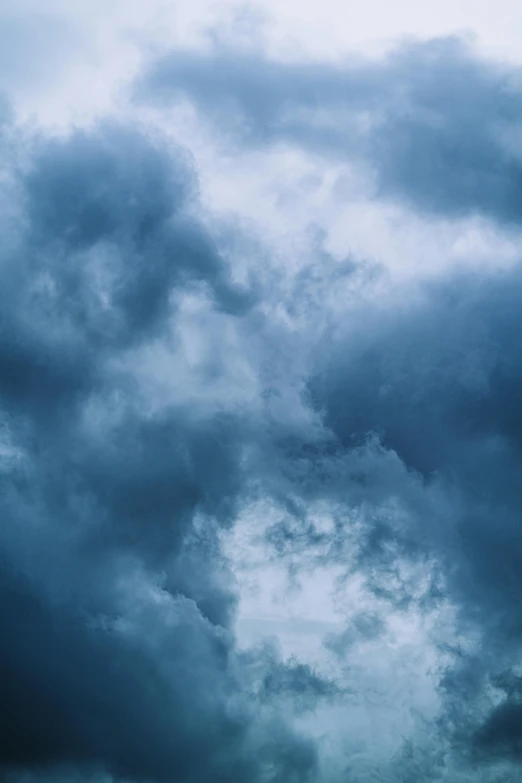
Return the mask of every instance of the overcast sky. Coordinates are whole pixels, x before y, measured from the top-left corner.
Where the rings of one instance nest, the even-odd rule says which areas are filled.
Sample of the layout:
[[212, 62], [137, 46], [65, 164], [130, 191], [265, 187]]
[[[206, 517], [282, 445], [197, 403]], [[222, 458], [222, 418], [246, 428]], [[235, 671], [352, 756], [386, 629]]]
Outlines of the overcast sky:
[[0, 710], [0, 776], [9, 783], [515, 783], [522, 779], [522, 338], [520, 323], [522, 299], [522, 10], [511, 0], [342, 3], [337, 0], [271, 0], [262, 4], [190, 0], [4, 0], [0, 9], [0, 469], [2, 508], [0, 532]]

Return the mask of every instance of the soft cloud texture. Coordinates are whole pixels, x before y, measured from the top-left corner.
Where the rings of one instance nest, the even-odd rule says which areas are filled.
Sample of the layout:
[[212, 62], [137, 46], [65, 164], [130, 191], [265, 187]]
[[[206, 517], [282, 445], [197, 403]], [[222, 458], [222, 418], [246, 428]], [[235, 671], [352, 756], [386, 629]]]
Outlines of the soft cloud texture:
[[[198, 182], [198, 157], [172, 140], [181, 106], [199, 133], [192, 150], [209, 138], [229, 159], [261, 161], [275, 149], [322, 167], [352, 167], [364, 185], [364, 199], [384, 208], [400, 208], [433, 231], [434, 221], [482, 220], [500, 241], [517, 242], [522, 185], [517, 135], [522, 107], [517, 69], [485, 60], [454, 37], [400, 45], [379, 59], [318, 62], [272, 58], [258, 38], [235, 46], [233, 27], [204, 49], [178, 48], [154, 57], [130, 86], [131, 102], [110, 116], [58, 132], [16, 120], [16, 108], [2, 110], [0, 392], [3, 522], [0, 535], [1, 679], [3, 722], [0, 767], [5, 780], [244, 781], [517, 781], [522, 739], [520, 687], [521, 452], [519, 311], [522, 287], [518, 262], [448, 268], [435, 279], [396, 280], [378, 259], [330, 252], [328, 228], [304, 226], [296, 247], [263, 244], [264, 227], [238, 213], [222, 218], [208, 209]], [[343, 189], [334, 185], [332, 199], [343, 202]]]
[[[313, 751], [284, 728], [259, 716], [235, 652], [228, 619], [234, 603], [227, 566], [220, 556], [215, 531], [230, 522], [243, 481], [244, 414], [228, 409], [198, 413], [189, 406], [172, 404], [151, 410], [137, 383], [131, 356], [164, 339], [176, 325], [176, 298], [191, 289], [232, 319], [249, 307], [249, 297], [232, 283], [226, 264], [213, 240], [189, 212], [193, 175], [188, 164], [169, 155], [143, 134], [125, 127], [108, 126], [58, 139], [26, 139], [18, 166], [6, 175], [4, 227], [9, 240], [3, 254], [2, 378], [3, 452], [2, 612], [5, 642], [2, 647], [3, 710], [7, 728], [2, 740], [2, 769], [74, 765], [139, 780], [202, 780], [211, 777], [302, 779], [313, 765]], [[226, 357], [209, 357], [202, 382], [211, 384]], [[7, 128], [5, 145], [15, 144]]]
[[286, 142], [326, 156], [356, 158], [370, 167], [375, 179], [375, 196], [406, 198], [412, 207], [455, 217], [477, 212], [501, 221], [517, 222], [519, 218], [521, 167], [516, 132], [522, 109], [519, 92], [520, 76], [518, 71], [477, 59], [458, 38], [404, 45], [377, 61], [355, 60], [344, 65], [323, 63], [288, 63], [272, 61], [260, 52], [218, 48], [214, 53], [174, 52], [152, 66], [137, 95], [146, 100], [166, 101], [173, 96], [187, 96], [201, 111], [206, 121], [211, 121], [237, 141], [255, 146]]

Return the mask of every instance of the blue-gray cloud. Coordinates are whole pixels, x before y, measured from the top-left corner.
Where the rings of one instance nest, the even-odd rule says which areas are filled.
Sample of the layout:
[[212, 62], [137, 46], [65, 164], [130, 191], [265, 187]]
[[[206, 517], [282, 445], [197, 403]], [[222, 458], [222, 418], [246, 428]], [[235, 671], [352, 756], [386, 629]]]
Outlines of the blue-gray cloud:
[[236, 51], [218, 46], [212, 53], [174, 52], [153, 63], [136, 86], [138, 99], [166, 106], [174, 99], [186, 98], [195, 105], [205, 120], [214, 124], [225, 137], [236, 143], [258, 146], [282, 142], [338, 159], [363, 161], [373, 169], [377, 180], [377, 196], [405, 199], [413, 208], [455, 217], [479, 213], [508, 224], [521, 222], [522, 166], [517, 130], [522, 114], [519, 71], [479, 59], [457, 38], [403, 45], [378, 61], [355, 60], [342, 64], [276, 62], [258, 52]]
[[[457, 604], [461, 632], [479, 628], [482, 638], [480, 657], [459, 659], [440, 683], [446, 706], [446, 728], [454, 727], [453, 743], [471, 758], [504, 757], [518, 759], [521, 739], [518, 700], [511, 692], [487, 718], [486, 692], [517, 663], [521, 640], [519, 602], [522, 555], [519, 525], [522, 429], [519, 411], [520, 355], [517, 324], [522, 291], [519, 269], [502, 273], [451, 274], [440, 283], [425, 286], [421, 296], [388, 308], [350, 303], [353, 312], [318, 344], [307, 385], [310, 402], [332, 437], [313, 447], [298, 438], [284, 444], [285, 464], [279, 475], [289, 477], [290, 513], [268, 530], [268, 540], [278, 552], [344, 562], [350, 515], [341, 513], [334, 532], [318, 531], [305, 509], [312, 498], [326, 497], [346, 508], [373, 508], [355, 543], [355, 561], [378, 596], [406, 609], [414, 601], [433, 606], [445, 595]], [[354, 61], [343, 65], [274, 62], [262, 54], [217, 47], [211, 54], [175, 52], [154, 63], [137, 87], [137, 97], [166, 107], [174, 98], [187, 98], [230, 145], [265, 147], [281, 142], [339, 160], [360, 160], [371, 167], [377, 182], [375, 196], [404, 200], [413, 210], [457, 218], [479, 213], [509, 227], [519, 223], [522, 186], [520, 150], [517, 139], [522, 109], [518, 70], [479, 59], [458, 39], [404, 45], [377, 62]], [[403, 559], [435, 562], [433, 579], [419, 596], [413, 584], [398, 577], [397, 563]], [[385, 498], [399, 502], [400, 517], [386, 510]]]
[[[331, 445], [315, 455], [301, 451], [301, 475], [306, 477], [306, 499], [328, 495], [338, 504], [335, 529], [326, 533], [314, 526], [305, 509], [270, 528], [269, 539], [280, 555], [317, 552], [317, 562], [329, 561], [360, 569], [374, 593], [400, 610], [411, 607], [432, 608], [448, 596], [458, 609], [458, 627], [464, 641], [478, 632], [482, 641], [474, 653], [464, 653], [459, 638], [454, 641], [455, 663], [442, 677], [439, 688], [446, 707], [443, 729], [452, 736], [453, 747], [474, 763], [520, 758], [520, 702], [517, 687], [505, 688], [505, 682], [518, 684], [517, 669], [522, 641], [519, 598], [522, 557], [520, 521], [521, 489], [520, 347], [517, 328], [522, 292], [519, 268], [505, 272], [453, 275], [442, 282], [425, 286], [421, 296], [397, 306], [356, 308], [336, 334], [319, 343], [316, 361], [308, 382], [310, 403], [317, 408], [333, 437]], [[401, 575], [398, 565], [406, 560], [412, 563], [432, 562], [432, 580], [420, 587], [409, 575]], [[342, 636], [326, 641], [340, 655], [355, 638], [351, 626]], [[353, 515], [343, 509], [360, 508], [366, 519], [355, 540], [350, 533]]]
[[256, 716], [256, 697], [246, 689], [229, 622], [235, 601], [226, 564], [219, 551], [217, 531], [230, 523], [244, 481], [242, 459], [246, 431], [240, 415], [209, 411], [198, 417], [182, 407], [149, 411], [132, 372], [132, 352], [163, 339], [174, 322], [182, 293], [198, 291], [226, 318], [237, 319], [254, 305], [252, 296], [232, 283], [230, 271], [213, 239], [194, 215], [194, 173], [181, 154], [172, 155], [144, 134], [125, 126], [109, 125], [59, 138], [33, 137], [7, 129], [4, 143], [16, 154], [2, 195], [5, 242], [1, 263], [0, 397], [4, 438], [1, 469], [3, 526], [0, 540], [3, 640], [1, 652], [2, 732], [0, 755], [1, 774], [71, 767], [76, 775], [98, 770], [124, 779], [153, 780], [264, 779], [264, 765], [270, 769], [270, 780], [305, 780], [314, 766], [314, 749], [276, 718], [264, 722]]
[[[267, 498], [281, 510], [281, 520], [267, 527], [266, 539], [277, 556], [356, 569], [373, 593], [396, 610], [431, 609], [448, 600], [456, 607], [458, 632], [481, 638], [472, 654], [457, 640], [435, 640], [454, 657], [440, 678], [441, 720], [432, 730], [432, 753], [410, 748], [412, 739], [379, 775], [385, 781], [428, 779], [450, 781], [454, 762], [486, 779], [491, 759], [509, 761], [508, 780], [516, 780], [522, 742], [518, 669], [520, 647], [522, 421], [518, 404], [522, 377], [518, 331], [522, 284], [519, 270], [450, 275], [403, 301], [348, 298], [343, 313], [326, 313], [322, 292], [357, 274], [371, 288], [373, 272], [350, 261], [333, 271], [324, 254], [290, 286], [238, 285], [224, 253], [198, 213], [197, 183], [189, 158], [145, 131], [122, 124], [104, 124], [57, 138], [18, 129], [6, 111], [2, 140], [6, 174], [1, 181], [0, 377], [2, 524], [0, 536], [0, 606], [5, 642], [0, 648], [3, 734], [0, 740], [1, 773], [16, 781], [32, 775], [111, 775], [126, 780], [198, 782], [204, 780], [303, 781], [326, 774], [317, 746], [292, 730], [290, 717], [343, 698], [350, 692], [300, 662], [285, 662], [270, 648], [239, 653], [232, 629], [237, 599], [229, 564], [220, 550], [220, 536], [250, 498]], [[509, 69], [478, 60], [455, 40], [403, 47], [381, 61], [340, 66], [273, 63], [262, 56], [217, 49], [213, 56], [177, 52], [155, 64], [137, 86], [140, 99], [165, 100], [182, 93], [235, 144], [264, 146], [281, 140], [330, 157], [358, 156], [375, 169], [379, 194], [452, 218], [479, 212], [506, 225], [520, 221], [521, 176], [516, 137], [522, 107]], [[203, 375], [191, 374], [189, 393], [158, 406], [143, 389], [140, 356], [176, 334], [189, 296], [237, 330], [243, 339], [217, 349]], [[227, 377], [226, 367], [248, 357], [258, 383], [253, 406], [230, 405], [195, 403]], [[382, 616], [361, 611], [343, 632], [324, 642], [340, 661], [357, 641], [377, 639], [386, 629]], [[332, 509], [333, 527], [324, 532], [309, 511], [318, 500]], [[430, 577], [420, 586], [402, 563], [425, 565]], [[300, 327], [288, 330], [271, 315], [279, 308]], [[352, 780], [365, 779], [356, 759], [348, 765]], [[188, 381], [172, 377], [173, 388]]]

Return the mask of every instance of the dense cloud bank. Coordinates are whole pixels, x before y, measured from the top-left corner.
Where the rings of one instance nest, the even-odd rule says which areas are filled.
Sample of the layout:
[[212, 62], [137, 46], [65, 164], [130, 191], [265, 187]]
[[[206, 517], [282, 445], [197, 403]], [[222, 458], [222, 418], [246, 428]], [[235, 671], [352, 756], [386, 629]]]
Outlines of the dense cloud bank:
[[[519, 326], [521, 270], [451, 272], [444, 279], [379, 294], [379, 272], [356, 259], [340, 264], [319, 249], [311, 268], [252, 272], [257, 258], [237, 259], [228, 231], [220, 232], [200, 205], [191, 158], [151, 131], [120, 121], [55, 137], [18, 128], [6, 110], [3, 132], [0, 367], [2, 511], [0, 552], [2, 771], [8, 781], [41, 780], [236, 781], [516, 781], [522, 748], [521, 650], [522, 348]], [[455, 40], [404, 47], [381, 61], [343, 67], [275, 63], [261, 55], [220, 49], [213, 54], [174, 53], [156, 63], [135, 87], [140, 100], [184, 94], [232, 145], [263, 147], [278, 142], [370, 166], [376, 181], [375, 197], [404, 200], [416, 211], [453, 218], [478, 213], [513, 231], [520, 218], [521, 172], [516, 137], [522, 106], [513, 72], [476, 59]], [[231, 564], [223, 553], [222, 538], [246, 512], [262, 502], [276, 510], [264, 523], [263, 537], [274, 559], [296, 571], [330, 567], [358, 578], [380, 611], [354, 614], [343, 633], [326, 637], [323, 644], [343, 670], [342, 682], [282, 656], [269, 644], [245, 652], [236, 643], [234, 621], [238, 597]], [[388, 614], [430, 616], [438, 706], [431, 718], [413, 715], [412, 729], [385, 758], [329, 750], [328, 741], [307, 728], [305, 717], [331, 708], [343, 723], [360, 696], [357, 676], [341, 663], [351, 650], [386, 635]]]
[[[242, 462], [249, 427], [241, 411], [197, 407], [177, 400], [157, 403], [144, 390], [136, 368], [147, 350], [176, 337], [181, 297], [190, 293], [231, 322], [252, 305], [248, 293], [234, 285], [224, 257], [193, 211], [194, 174], [180, 153], [173, 157], [144, 134], [125, 127], [109, 126], [59, 139], [28, 138], [5, 177], [3, 221], [1, 369], [2, 385], [2, 473], [3, 521], [1, 537], [2, 673], [2, 766], [4, 770], [72, 765], [137, 780], [304, 779], [313, 767], [313, 750], [273, 718], [266, 718], [235, 654], [229, 619], [235, 603], [226, 562], [220, 556], [217, 531], [231, 523], [245, 477]], [[202, 384], [211, 386], [224, 358], [214, 355], [202, 369]], [[3, 144], [13, 152], [14, 138], [8, 128]]]

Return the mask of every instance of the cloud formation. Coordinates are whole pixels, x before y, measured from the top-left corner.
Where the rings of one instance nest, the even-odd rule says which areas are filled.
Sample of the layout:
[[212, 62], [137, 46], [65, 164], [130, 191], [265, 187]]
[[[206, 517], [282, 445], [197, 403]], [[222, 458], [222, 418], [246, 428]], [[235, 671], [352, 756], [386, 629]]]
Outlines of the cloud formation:
[[[451, 272], [446, 278], [381, 305], [348, 301], [344, 314], [317, 342], [306, 385], [311, 406], [322, 419], [331, 441], [311, 453], [302, 443], [288, 454], [294, 493], [301, 511], [270, 528], [269, 540], [281, 555], [316, 556], [362, 569], [374, 592], [404, 608], [419, 600], [432, 606], [447, 596], [457, 608], [460, 654], [440, 682], [445, 704], [445, 726], [466, 757], [518, 759], [520, 741], [518, 690], [502, 683], [518, 681], [520, 563], [520, 449], [518, 316], [521, 290], [519, 269], [502, 272]], [[138, 88], [138, 98], [167, 106], [176, 96], [189, 100], [231, 146], [262, 147], [281, 143], [340, 161], [363, 161], [375, 178], [374, 197], [403, 201], [414, 211], [454, 219], [479, 214], [513, 230], [520, 221], [520, 151], [515, 140], [522, 106], [517, 71], [479, 59], [457, 39], [403, 45], [378, 62], [354, 62], [343, 65], [275, 62], [259, 52], [218, 48], [209, 54], [173, 52], [152, 65]], [[327, 532], [319, 531], [304, 506], [318, 497], [336, 504], [336, 524]], [[432, 575], [420, 593], [398, 564], [426, 562]], [[472, 652], [463, 650], [478, 631], [480, 640]], [[304, 330], [308, 347], [315, 340]]]
[[[128, 118], [54, 135], [18, 126], [7, 109], [2, 127], [0, 338], [0, 467], [4, 521], [0, 534], [0, 603], [5, 641], [0, 649], [3, 734], [0, 741], [0, 769], [7, 780], [68, 779], [134, 781], [367, 781], [515, 781], [519, 772], [522, 737], [520, 685], [522, 547], [520, 542], [522, 421], [518, 404], [522, 376], [518, 330], [522, 283], [519, 266], [500, 270], [453, 270], [435, 282], [386, 287], [385, 272], [356, 258], [338, 263], [317, 240], [298, 270], [251, 248], [243, 266], [233, 251], [245, 231], [238, 220], [222, 232], [200, 202], [194, 161], [156, 129]], [[516, 137], [522, 107], [515, 71], [481, 60], [455, 39], [405, 45], [378, 61], [338, 65], [276, 62], [255, 49], [172, 52], [151, 65], [134, 87], [134, 100], [166, 106], [180, 94], [231, 150], [267, 149], [277, 142], [315, 156], [365, 167], [374, 179], [374, 200], [399, 201], [417, 215], [455, 220], [478, 213], [508, 232], [518, 230], [522, 178]], [[274, 643], [243, 649], [235, 632], [239, 595], [233, 559], [225, 554], [224, 541], [256, 509], [265, 555], [299, 579], [329, 568], [339, 602], [354, 583], [362, 599], [342, 630], [322, 638], [329, 671], [283, 655]], [[415, 655], [434, 688], [419, 710], [408, 689], [396, 689], [395, 676], [407, 683]], [[359, 743], [361, 715], [376, 704], [385, 730]], [[396, 647], [411, 656], [395, 665]]]
[[138, 83], [136, 93], [139, 100], [163, 104], [186, 96], [204, 118], [236, 143], [258, 146], [283, 143], [333, 158], [363, 161], [375, 175], [375, 197], [404, 199], [411, 207], [454, 218], [477, 213], [505, 223], [519, 223], [522, 174], [517, 130], [522, 114], [519, 86], [521, 76], [516, 69], [480, 60], [459, 38], [451, 38], [402, 45], [383, 58], [366, 62], [360, 57], [342, 64], [280, 62], [269, 59], [262, 51], [219, 47], [208, 53], [174, 51], [152, 64]]
[[[171, 156], [144, 133], [125, 126], [109, 125], [59, 138], [26, 139], [4, 188], [4, 231], [7, 238], [2, 260], [2, 326], [0, 360], [2, 383], [2, 486], [4, 522], [1, 533], [3, 642], [1, 655], [3, 724], [1, 762], [3, 771], [74, 766], [79, 771], [100, 770], [128, 780], [305, 779], [313, 764], [313, 750], [288, 729], [256, 714], [256, 698], [248, 692], [229, 625], [234, 600], [228, 568], [219, 551], [217, 531], [230, 523], [242, 482], [243, 416], [230, 410], [197, 412], [183, 405], [152, 406], [140, 389], [134, 368], [139, 352], [167, 338], [178, 322], [179, 296], [191, 291], [232, 321], [252, 305], [247, 294], [237, 287], [216, 244], [191, 209], [195, 174], [181, 154]], [[211, 384], [220, 371], [218, 356], [203, 382]], [[4, 144], [13, 148], [15, 129], [6, 129]]]

